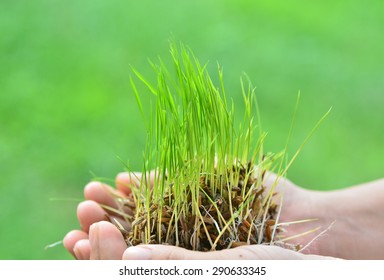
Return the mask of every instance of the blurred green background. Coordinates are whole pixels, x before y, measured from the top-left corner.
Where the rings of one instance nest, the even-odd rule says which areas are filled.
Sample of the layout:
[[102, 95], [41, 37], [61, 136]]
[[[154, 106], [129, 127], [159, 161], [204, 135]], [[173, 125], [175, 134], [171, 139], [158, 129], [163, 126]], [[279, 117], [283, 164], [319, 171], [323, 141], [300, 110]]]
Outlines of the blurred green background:
[[[344, 187], [383, 177], [384, 135], [383, 115], [384, 99], [384, 2], [380, 0], [365, 2], [350, 0], [312, 2], [298, 1], [196, 0], [192, 1], [148, 0], [137, 1], [105, 0], [62, 1], [52, 0], [18, 1], [0, 1], [0, 259], [71, 259], [70, 255], [60, 246], [44, 251], [45, 246], [61, 239], [68, 230], [78, 227], [76, 216], [76, 202], [64, 200], [68, 198], [81, 199], [83, 186], [92, 178], [91, 171], [100, 176], [112, 178], [124, 168], [116, 156], [129, 161], [132, 169], [140, 169], [145, 136], [140, 115], [129, 84], [130, 64], [140, 70], [145, 76], [155, 78], [146, 58], [155, 59], [159, 55], [168, 60], [168, 41], [172, 36], [190, 46], [202, 62], [210, 61], [210, 69], [215, 70], [217, 61], [223, 67], [227, 91], [241, 110], [239, 78], [243, 71], [247, 73], [257, 89], [264, 129], [268, 131], [267, 150], [279, 152], [284, 146], [297, 94], [301, 90], [301, 101], [292, 142], [291, 153], [296, 149], [319, 118], [332, 106], [332, 112], [305, 148], [290, 170], [288, 177], [303, 187], [325, 190]], [[50, 201], [51, 197], [63, 200]]]

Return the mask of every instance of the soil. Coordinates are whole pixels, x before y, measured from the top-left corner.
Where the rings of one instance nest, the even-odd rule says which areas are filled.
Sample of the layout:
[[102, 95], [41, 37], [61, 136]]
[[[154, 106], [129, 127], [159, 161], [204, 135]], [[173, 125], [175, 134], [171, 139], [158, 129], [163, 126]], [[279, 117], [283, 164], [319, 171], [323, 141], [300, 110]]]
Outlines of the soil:
[[[263, 203], [267, 194], [266, 187], [257, 180], [263, 180], [265, 172], [263, 172], [261, 178], [256, 178], [248, 175], [253, 164], [249, 163], [244, 167], [238, 168], [239, 176], [238, 184], [229, 186], [223, 178], [227, 178], [227, 174], [216, 174], [215, 178], [220, 181], [213, 184], [222, 184], [221, 192], [212, 193], [210, 187], [212, 183], [204, 176], [200, 177], [200, 189], [198, 205], [201, 216], [192, 215], [192, 204], [190, 195], [184, 199], [189, 211], [185, 211], [176, 219], [171, 204], [173, 198], [168, 195], [164, 198], [164, 203], [161, 209], [155, 203], [150, 207], [149, 214], [143, 212], [138, 215], [133, 215], [127, 220], [131, 225], [129, 232], [119, 227], [129, 247], [145, 243], [154, 244], [164, 244], [173, 245], [193, 250], [202, 251], [219, 250], [253, 244], [271, 244], [272, 238], [277, 236], [282, 229], [275, 225], [278, 208], [278, 205], [271, 201], [265, 205]], [[137, 208], [132, 196], [123, 201], [125, 206], [135, 213]], [[251, 190], [249, 198], [245, 203], [243, 196]], [[248, 211], [241, 211], [246, 203]], [[146, 236], [150, 236], [149, 241], [145, 241]], [[232, 213], [240, 213], [234, 217]], [[257, 185], [261, 186], [255, 189]]]

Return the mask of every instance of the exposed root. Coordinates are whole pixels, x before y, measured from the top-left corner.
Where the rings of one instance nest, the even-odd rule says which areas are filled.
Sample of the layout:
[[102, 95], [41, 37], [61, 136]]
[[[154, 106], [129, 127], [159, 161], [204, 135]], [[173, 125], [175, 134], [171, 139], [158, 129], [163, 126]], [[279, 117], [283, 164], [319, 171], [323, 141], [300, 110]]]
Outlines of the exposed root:
[[[178, 246], [188, 249], [202, 251], [219, 250], [238, 247], [243, 245], [262, 244], [272, 244], [296, 250], [300, 250], [299, 246], [286, 243], [287, 239], [280, 240], [278, 236], [284, 224], [278, 223], [278, 206], [271, 198], [266, 206], [262, 204], [268, 194], [267, 188], [262, 184], [264, 178], [256, 178], [253, 173], [253, 167], [250, 163], [237, 170], [238, 174], [238, 179], [234, 181], [224, 179], [234, 175], [230, 172], [240, 167], [235, 166], [224, 174], [214, 174], [214, 176], [201, 175], [199, 182], [199, 192], [197, 201], [194, 200], [190, 191], [183, 201], [183, 207], [174, 204], [174, 193], [167, 193], [161, 203], [152, 203], [148, 209], [144, 204], [138, 205], [133, 194], [120, 203], [135, 215], [123, 215], [132, 228], [128, 231], [116, 220], [112, 221], [124, 236], [128, 246], [133, 246], [141, 244], [165, 244]], [[225, 184], [217, 188], [211, 188], [212, 185]], [[166, 182], [172, 186], [173, 182]], [[211, 182], [213, 177], [215, 182]]]

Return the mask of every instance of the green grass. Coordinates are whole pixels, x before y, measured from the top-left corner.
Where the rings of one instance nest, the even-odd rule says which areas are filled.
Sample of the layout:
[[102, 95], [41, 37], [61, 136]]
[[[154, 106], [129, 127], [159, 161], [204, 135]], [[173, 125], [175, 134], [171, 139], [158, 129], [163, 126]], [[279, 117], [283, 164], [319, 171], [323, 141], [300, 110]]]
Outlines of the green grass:
[[[151, 63], [156, 73], [157, 83], [153, 86], [138, 72], [134, 70], [136, 76], [155, 97], [154, 106], [142, 107], [141, 97], [132, 78], [131, 83], [147, 128], [147, 141], [143, 159], [142, 175], [154, 170], [153, 182], [148, 182], [147, 176], [143, 176], [140, 183], [140, 188], [133, 192], [132, 200], [136, 203], [135, 214], [127, 219], [127, 223], [132, 224], [132, 230], [128, 235], [127, 242], [130, 246], [145, 243], [170, 244], [194, 250], [211, 250], [229, 248], [235, 242], [243, 242], [247, 244], [271, 243], [275, 241], [269, 237], [263, 238], [264, 226], [267, 219], [275, 219], [275, 213], [270, 206], [273, 188], [266, 195], [263, 190], [262, 179], [266, 169], [273, 170], [278, 158], [275, 154], [268, 153], [263, 150], [265, 134], [262, 130], [256, 96], [254, 90], [249, 82], [247, 87], [241, 79], [243, 102], [242, 118], [239, 125], [235, 120], [234, 104], [227, 101], [222, 70], [218, 68], [219, 87], [213, 83], [212, 76], [207, 70], [208, 64], [201, 65], [190, 49], [181, 44], [173, 42], [170, 47], [174, 71], [169, 70], [161, 58], [157, 64]], [[244, 221], [250, 226], [248, 232], [241, 232], [240, 227]], [[260, 238], [256, 241], [257, 231], [261, 226]]]
[[[281, 209], [274, 198], [275, 188], [319, 126], [329, 114], [330, 110], [319, 120], [291, 158], [286, 157], [295, 120], [293, 116], [285, 147], [282, 152], [276, 153], [263, 150], [267, 133], [263, 131], [257, 99], [254, 88], [248, 78], [246, 83], [240, 78], [241, 90], [243, 98], [242, 118], [235, 112], [233, 100], [228, 102], [225, 89], [222, 68], [218, 66], [218, 85], [213, 82], [211, 73], [207, 72], [208, 64], [201, 64], [189, 48], [172, 41], [169, 46], [173, 64], [171, 71], [160, 57], [157, 63], [149, 62], [157, 75], [157, 81], [154, 85], [133, 68], [134, 74], [146, 87], [153, 97], [148, 107], [143, 106], [135, 81], [130, 76], [130, 82], [145, 124], [147, 135], [146, 147], [143, 156], [142, 175], [152, 172], [154, 180], [148, 181], [148, 176], [143, 176], [140, 180], [140, 187], [132, 190], [131, 196], [124, 200], [118, 199], [119, 209], [123, 209], [125, 205], [135, 205], [131, 210], [134, 215], [121, 214], [132, 227], [128, 233], [116, 220], [116, 224], [121, 230], [129, 247], [141, 244], [167, 244], [200, 251], [219, 250], [249, 244], [277, 244], [297, 250], [296, 244], [285, 244], [291, 237], [280, 238], [281, 230], [277, 216]], [[266, 171], [277, 172], [277, 177], [270, 189], [266, 190], [262, 180]], [[300, 98], [299, 93], [294, 111], [296, 116]], [[128, 165], [127, 172], [132, 170]]]
[[171, 35], [189, 45], [202, 61], [210, 61], [209, 67], [216, 67], [216, 61], [220, 62], [226, 78], [226, 91], [235, 102], [236, 110], [241, 109], [241, 91], [238, 77], [245, 71], [256, 87], [264, 130], [268, 131], [266, 150], [279, 151], [284, 147], [297, 92], [301, 90], [301, 101], [293, 133], [290, 154], [294, 152], [319, 118], [332, 105], [332, 111], [289, 170], [288, 177], [304, 187], [318, 189], [339, 188], [382, 177], [382, 162], [384, 137], [382, 108], [384, 103], [382, 71], [384, 39], [381, 35], [384, 22], [384, 9], [382, 1], [374, 0], [369, 5], [356, 1], [325, 1], [317, 3], [255, 1], [194, 1], [175, 3], [171, 1], [144, 1], [129, 3], [125, 1], [58, 1], [38, 0], [33, 2], [21, 1], [1, 1], [0, 7], [0, 209], [0, 259], [44, 259], [71, 258], [60, 246], [44, 252], [44, 246], [60, 239], [68, 229], [78, 227], [75, 217], [76, 203], [65, 201], [48, 201], [50, 197], [68, 198], [82, 198], [82, 186], [91, 179], [90, 170], [103, 177], [112, 177], [123, 168], [116, 156], [129, 160], [131, 168], [140, 169], [142, 157], [141, 152], [145, 145], [145, 130], [141, 125], [141, 118], [129, 81], [129, 65], [133, 65], [146, 75], [152, 70], [147, 65], [147, 58], [155, 59], [157, 55], [165, 56], [168, 51], [168, 40]]

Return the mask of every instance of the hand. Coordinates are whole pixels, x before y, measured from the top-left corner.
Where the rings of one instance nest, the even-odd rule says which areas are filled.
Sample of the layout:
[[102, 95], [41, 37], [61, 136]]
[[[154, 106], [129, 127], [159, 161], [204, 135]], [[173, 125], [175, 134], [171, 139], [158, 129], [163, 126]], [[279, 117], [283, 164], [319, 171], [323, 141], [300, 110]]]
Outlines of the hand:
[[[107, 213], [114, 218], [118, 219], [121, 224], [125, 226], [128, 231], [130, 225], [126, 225], [125, 222], [113, 213], [104, 209], [99, 205], [104, 205], [114, 209], [118, 208], [114, 197], [126, 197], [130, 192], [130, 187], [138, 183], [132, 182], [130, 176], [126, 173], [121, 173], [116, 178], [116, 190], [109, 186], [98, 182], [92, 182], [86, 185], [84, 189], [84, 195], [86, 200], [80, 203], [77, 208], [77, 214], [79, 222], [81, 226], [81, 230], [74, 230], [69, 232], [65, 237], [63, 241], [65, 247], [75, 258], [83, 260], [90, 259], [121, 259], [122, 254], [127, 247], [120, 233], [115, 226], [107, 222]], [[96, 229], [99, 222], [102, 228], [100, 232]], [[103, 243], [98, 244], [99, 239], [104, 239]]]
[[[120, 259], [127, 247], [119, 231], [115, 226], [106, 221], [106, 211], [102, 209], [99, 204], [106, 205], [116, 209], [117, 205], [113, 196], [119, 196], [124, 197], [130, 193], [130, 187], [138, 184], [134, 176], [130, 176], [126, 173], [122, 173], [117, 176], [116, 181], [117, 190], [98, 182], [93, 182], [87, 185], [84, 192], [87, 200], [79, 204], [77, 212], [82, 230], [75, 230], [68, 233], [64, 239], [64, 245], [77, 259]], [[263, 259], [274, 258], [303, 258], [306, 256], [294, 252], [273, 246], [244, 246], [234, 249], [207, 253], [195, 252], [175, 247], [158, 245], [154, 246], [143, 245], [129, 248], [124, 255], [124, 258], [143, 258], [143, 255], [138, 253], [139, 247], [145, 250], [141, 252], [151, 252], [154, 258], [171, 258], [175, 257], [196, 258], [259, 258]], [[310, 218], [309, 216], [311, 203], [301, 203], [300, 208], [293, 204], [298, 201], [308, 201], [309, 196], [309, 192], [297, 187], [283, 177], [276, 187], [276, 191], [280, 192], [284, 191], [284, 205], [280, 220], [282, 222], [286, 222]], [[306, 225], [291, 225], [289, 229], [289, 235], [294, 235], [302, 232]], [[276, 178], [276, 174], [270, 173], [265, 176], [265, 183], [267, 187], [271, 187], [274, 183]], [[308, 243], [314, 237], [302, 236], [293, 242]], [[129, 225], [126, 225], [120, 217], [114, 216], [122, 224], [129, 230]], [[314, 225], [308, 225], [305, 227], [314, 228]], [[113, 215], [110, 211], [108, 214]]]
[[[284, 199], [280, 222], [288, 222], [311, 218], [318, 218], [316, 222], [289, 225], [287, 235], [292, 236], [320, 226], [322, 230], [327, 229], [332, 223], [336, 222], [334, 226], [315, 239], [313, 234], [298, 237], [291, 241], [311, 245], [301, 253], [355, 259], [384, 259], [384, 253], [382, 249], [384, 241], [381, 237], [384, 232], [384, 212], [379, 210], [384, 200], [384, 179], [349, 188], [343, 190], [324, 192], [304, 190], [282, 177], [275, 190], [284, 193]], [[64, 246], [78, 259], [139, 259], [143, 258], [158, 259], [204, 259], [230, 258], [293, 259], [318, 258], [321, 256], [306, 255], [277, 247], [260, 245], [244, 246], [233, 249], [204, 253], [191, 251], [171, 246], [155, 245], [143, 245], [127, 248], [122, 236], [115, 226], [106, 221], [106, 211], [101, 208], [98, 203], [106, 205], [113, 209], [117, 207], [113, 196], [126, 196], [130, 191], [131, 185], [137, 185], [137, 181], [131, 182], [130, 176], [126, 173], [122, 173], [117, 176], [116, 182], [117, 190], [98, 182], [92, 182], [85, 187], [85, 196], [87, 200], [78, 205], [78, 216], [82, 229], [69, 232], [64, 239]], [[271, 173], [265, 179], [265, 184], [270, 188], [275, 181], [275, 175]], [[128, 230], [130, 225], [125, 224], [120, 220]], [[139, 252], [140, 248], [145, 250]]]

